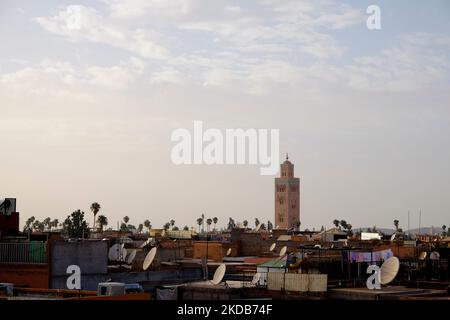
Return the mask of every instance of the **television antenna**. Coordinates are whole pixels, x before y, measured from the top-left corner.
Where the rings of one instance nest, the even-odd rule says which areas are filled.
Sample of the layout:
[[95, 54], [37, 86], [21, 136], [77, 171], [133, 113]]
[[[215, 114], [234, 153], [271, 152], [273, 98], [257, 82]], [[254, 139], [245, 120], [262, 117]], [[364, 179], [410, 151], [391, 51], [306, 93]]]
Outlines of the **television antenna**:
[[397, 257], [393, 256], [385, 261], [382, 265], [380, 269], [379, 274], [380, 284], [385, 285], [393, 281], [397, 274], [399, 270], [400, 264], [399, 260]]
[[114, 261], [118, 261], [119, 259], [119, 254], [121, 250], [119, 244], [115, 244], [109, 249], [108, 254], [108, 256], [109, 260]]
[[261, 273], [257, 272], [253, 277], [251, 282], [254, 286], [255, 285], [259, 282], [261, 277]]
[[425, 260], [427, 256], [427, 252], [426, 251], [422, 251], [419, 255], [419, 260]]
[[438, 260], [440, 259], [440, 255], [437, 251], [433, 251], [430, 255], [430, 259], [433, 260]]
[[157, 249], [157, 247], [153, 247], [146, 256], [143, 263], [143, 269], [144, 271], [147, 270], [152, 263], [156, 255]]
[[272, 243], [269, 249], [270, 252], [273, 252], [274, 248], [275, 250], [276, 244], [277, 243]]
[[129, 254], [127, 258], [127, 262], [128, 264], [132, 264], [133, 261], [136, 255], [137, 251], [135, 248], [134, 250], [132, 250], [130, 254]]
[[287, 246], [283, 246], [279, 253], [280, 258], [281, 257], [285, 255], [287, 251]]
[[215, 285], [216, 285], [220, 284], [224, 277], [226, 270], [226, 265], [222, 263], [219, 266], [216, 270], [214, 274], [213, 279], [210, 281]]

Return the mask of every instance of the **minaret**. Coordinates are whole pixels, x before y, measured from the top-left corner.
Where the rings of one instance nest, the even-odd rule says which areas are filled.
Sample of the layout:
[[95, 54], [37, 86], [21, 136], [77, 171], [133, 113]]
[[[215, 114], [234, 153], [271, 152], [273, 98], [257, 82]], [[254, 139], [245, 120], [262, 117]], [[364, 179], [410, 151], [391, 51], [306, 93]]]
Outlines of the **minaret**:
[[286, 154], [286, 159], [280, 166], [280, 177], [275, 178], [275, 221], [274, 225], [281, 229], [295, 228], [300, 220], [300, 182], [299, 178], [294, 177], [294, 165], [289, 160], [288, 154]]

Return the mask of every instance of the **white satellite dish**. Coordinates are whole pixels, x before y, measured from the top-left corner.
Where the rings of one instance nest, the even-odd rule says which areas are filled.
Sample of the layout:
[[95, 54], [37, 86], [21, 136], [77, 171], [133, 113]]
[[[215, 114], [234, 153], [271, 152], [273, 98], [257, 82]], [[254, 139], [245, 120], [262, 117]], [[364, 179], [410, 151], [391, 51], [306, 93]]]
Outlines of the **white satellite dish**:
[[317, 244], [313, 247], [316, 248], [321, 248], [321, 245], [319, 244]]
[[439, 260], [440, 258], [440, 254], [436, 251], [432, 251], [434, 252], [430, 253], [430, 259], [433, 260]]
[[148, 238], [145, 242], [141, 244], [140, 248], [142, 249], [143, 248], [150, 243], [150, 238]]
[[121, 261], [125, 261], [126, 257], [128, 252], [127, 253], [127, 249], [123, 248], [122, 247], [120, 254], [119, 260]]
[[259, 229], [260, 229], [262, 224], [261, 223], [257, 225], [255, 229], [255, 232], [259, 231]]
[[392, 241], [396, 238], [396, 234], [395, 233], [391, 235], [390, 240], [391, 241]]
[[119, 259], [119, 254], [121, 250], [119, 244], [115, 244], [109, 249], [108, 256], [109, 260], [114, 261], [120, 260]]
[[251, 283], [254, 285], [256, 285], [259, 281], [261, 277], [261, 273], [258, 272], [257, 274], [256, 272], [252, 279]]
[[427, 252], [426, 251], [422, 251], [419, 256], [419, 260], [425, 260], [427, 256]]
[[276, 244], [277, 243], [272, 243], [272, 244], [269, 249], [270, 252], [273, 252], [274, 248], [275, 250]]
[[216, 285], [220, 284], [223, 279], [224, 276], [226, 271], [226, 265], [222, 263], [219, 266], [216, 270], [214, 274], [213, 279], [210, 281], [215, 285]]
[[226, 253], [226, 256], [229, 256], [231, 253], [232, 250], [233, 249], [229, 248]]
[[150, 266], [154, 259], [156, 255], [157, 249], [155, 246], [154, 248], [152, 248], [145, 258], [143, 264], [143, 270], [147, 270], [149, 266]]
[[281, 257], [285, 255], [287, 250], [287, 246], [286, 246], [282, 247], [282, 248], [279, 253], [280, 258]]
[[380, 284], [386, 285], [387, 284], [394, 280], [399, 270], [400, 264], [399, 260], [397, 257], [393, 256], [385, 261], [382, 265], [379, 272], [380, 274]]
[[133, 249], [129, 255], [128, 255], [127, 259], [127, 263], [130, 264], [132, 263], [136, 255], [137, 251], [135, 248], [134, 251]]

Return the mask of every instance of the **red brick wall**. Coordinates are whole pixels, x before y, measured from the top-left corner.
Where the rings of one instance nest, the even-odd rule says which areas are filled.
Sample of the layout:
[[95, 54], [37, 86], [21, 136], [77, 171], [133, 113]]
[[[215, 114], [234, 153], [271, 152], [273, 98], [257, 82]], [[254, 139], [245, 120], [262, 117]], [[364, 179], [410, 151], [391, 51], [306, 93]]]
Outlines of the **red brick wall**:
[[21, 286], [35, 288], [49, 288], [49, 268], [47, 264], [0, 264], [0, 282], [12, 283], [16, 286]]

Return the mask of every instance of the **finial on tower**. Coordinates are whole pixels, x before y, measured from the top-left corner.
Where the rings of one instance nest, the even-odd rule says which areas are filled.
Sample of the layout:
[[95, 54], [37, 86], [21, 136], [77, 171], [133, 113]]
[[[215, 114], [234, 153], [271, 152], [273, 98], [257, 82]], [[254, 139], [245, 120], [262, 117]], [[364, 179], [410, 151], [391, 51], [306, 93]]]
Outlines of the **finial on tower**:
[[286, 153], [286, 160], [289, 160], [288, 153]]

